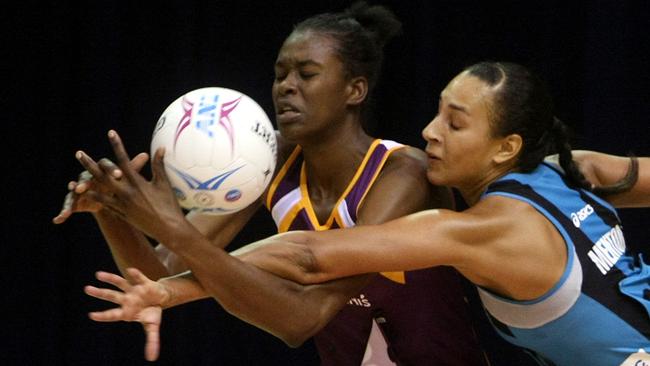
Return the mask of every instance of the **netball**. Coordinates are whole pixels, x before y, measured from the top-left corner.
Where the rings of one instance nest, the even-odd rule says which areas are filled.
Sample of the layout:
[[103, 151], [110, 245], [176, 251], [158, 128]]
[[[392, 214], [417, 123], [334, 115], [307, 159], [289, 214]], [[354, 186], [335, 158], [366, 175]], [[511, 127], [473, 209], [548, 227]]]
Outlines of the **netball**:
[[179, 97], [170, 104], [161, 115], [154, 129], [151, 144], [152, 156], [159, 147], [165, 147], [165, 169], [175, 195], [183, 208], [210, 214], [227, 214], [241, 210], [256, 200], [264, 191], [272, 178], [276, 163], [276, 138], [273, 126], [264, 110], [250, 97], [235, 90], [219, 87], [208, 87], [191, 91]]

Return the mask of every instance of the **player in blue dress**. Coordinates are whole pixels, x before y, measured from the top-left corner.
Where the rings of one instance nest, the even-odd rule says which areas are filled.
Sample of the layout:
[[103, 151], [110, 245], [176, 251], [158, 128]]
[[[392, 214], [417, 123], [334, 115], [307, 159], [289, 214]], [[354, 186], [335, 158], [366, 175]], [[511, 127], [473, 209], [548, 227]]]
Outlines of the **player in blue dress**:
[[[650, 158], [628, 159], [584, 152], [575, 154], [592, 181], [607, 185], [616, 182], [628, 172], [618, 190], [592, 189], [573, 160], [563, 123], [553, 116], [550, 98], [539, 80], [522, 66], [505, 63], [481, 63], [468, 68], [451, 81], [441, 95], [438, 115], [423, 131], [429, 156], [428, 178], [433, 183], [457, 187], [471, 207], [462, 213], [444, 210], [426, 211], [380, 225], [325, 233], [296, 232], [256, 244], [258, 258], [272, 253], [274, 260], [267, 260], [267, 269], [303, 283], [315, 283], [358, 273], [452, 265], [479, 288], [480, 297], [495, 329], [509, 342], [530, 350], [543, 365], [643, 365], [650, 361], [650, 270], [641, 257], [627, 250], [622, 227], [614, 207], [650, 207]], [[558, 152], [555, 163], [542, 161], [551, 152]]]

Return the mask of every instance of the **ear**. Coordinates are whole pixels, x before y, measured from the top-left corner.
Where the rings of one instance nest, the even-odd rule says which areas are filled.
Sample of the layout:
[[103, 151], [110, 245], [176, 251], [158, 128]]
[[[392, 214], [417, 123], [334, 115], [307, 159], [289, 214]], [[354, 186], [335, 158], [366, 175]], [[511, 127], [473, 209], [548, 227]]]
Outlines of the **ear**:
[[348, 84], [346, 89], [348, 97], [347, 100], [347, 104], [353, 106], [357, 106], [361, 104], [366, 99], [368, 91], [368, 80], [364, 77], [355, 77], [350, 80]]
[[494, 155], [493, 160], [495, 163], [500, 164], [510, 161], [514, 161], [521, 150], [523, 141], [520, 135], [516, 134], [511, 134], [502, 139], [499, 146], [496, 154]]

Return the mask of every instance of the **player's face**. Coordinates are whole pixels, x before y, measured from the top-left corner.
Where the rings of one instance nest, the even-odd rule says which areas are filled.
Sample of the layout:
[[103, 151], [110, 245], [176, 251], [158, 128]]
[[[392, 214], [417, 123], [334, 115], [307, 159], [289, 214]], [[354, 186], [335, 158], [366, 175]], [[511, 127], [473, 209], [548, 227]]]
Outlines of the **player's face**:
[[280, 133], [289, 140], [303, 144], [311, 139], [322, 138], [324, 133], [332, 133], [336, 122], [342, 120], [347, 110], [346, 105], [346, 88], [348, 80], [345, 75], [343, 64], [335, 52], [334, 48], [336, 41], [329, 37], [310, 31], [291, 34], [284, 43], [279, 52], [275, 65], [275, 76], [272, 91], [277, 123]]
[[464, 72], [453, 79], [441, 93], [437, 115], [424, 129], [422, 134], [427, 143], [426, 151], [429, 156], [427, 175], [430, 182], [434, 184], [451, 186], [463, 189], [468, 189], [483, 184], [489, 179], [492, 166], [491, 159], [498, 150], [499, 141], [491, 137], [490, 131], [489, 112], [493, 91], [489, 86], [479, 79]]

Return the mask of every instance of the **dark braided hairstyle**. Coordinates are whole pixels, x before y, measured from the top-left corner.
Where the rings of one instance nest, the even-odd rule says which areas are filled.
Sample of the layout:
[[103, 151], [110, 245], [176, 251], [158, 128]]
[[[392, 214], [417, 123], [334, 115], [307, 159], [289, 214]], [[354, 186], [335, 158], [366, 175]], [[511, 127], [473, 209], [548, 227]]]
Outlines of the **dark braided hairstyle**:
[[368, 128], [366, 119], [373, 89], [376, 85], [379, 77], [383, 61], [383, 48], [387, 42], [401, 32], [401, 23], [391, 11], [383, 6], [375, 5], [370, 7], [364, 0], [355, 3], [341, 13], [324, 13], [313, 16], [295, 25], [293, 33], [311, 31], [328, 36], [336, 41], [336, 51], [344, 66], [344, 70], [349, 78], [361, 76], [368, 80], [368, 95], [362, 106], [364, 129]]
[[580, 171], [572, 156], [567, 127], [563, 122], [554, 116], [552, 99], [544, 83], [527, 69], [520, 65], [512, 63], [496, 62], [482, 62], [464, 69], [470, 74], [480, 79], [490, 86], [495, 88], [494, 96], [490, 108], [490, 116], [491, 130], [494, 137], [502, 137], [512, 134], [518, 134], [523, 140], [522, 148], [517, 161], [517, 169], [522, 172], [529, 172], [535, 169], [547, 156], [555, 153], [559, 154], [559, 163], [564, 170], [569, 181], [573, 186], [591, 190], [591, 185]]
[[490, 107], [492, 133], [494, 137], [501, 137], [516, 133], [523, 138], [523, 146], [517, 162], [517, 169], [522, 172], [532, 171], [549, 155], [557, 153], [559, 162], [572, 186], [588, 189], [599, 195], [604, 196], [625, 192], [632, 188], [638, 179], [638, 159], [631, 154], [630, 167], [625, 177], [610, 186], [593, 187], [586, 179], [572, 158], [568, 129], [564, 123], [553, 115], [553, 103], [546, 85], [526, 68], [518, 64], [499, 62], [482, 62], [464, 69], [470, 74], [497, 89]]

